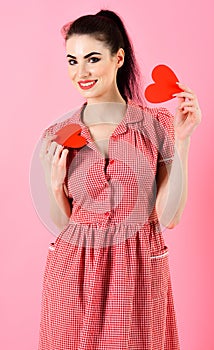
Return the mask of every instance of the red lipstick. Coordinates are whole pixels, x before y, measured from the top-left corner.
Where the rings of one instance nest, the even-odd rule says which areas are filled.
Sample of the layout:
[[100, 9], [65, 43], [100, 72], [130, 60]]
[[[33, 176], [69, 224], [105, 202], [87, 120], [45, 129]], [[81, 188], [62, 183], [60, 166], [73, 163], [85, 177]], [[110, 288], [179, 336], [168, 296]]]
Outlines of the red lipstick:
[[97, 80], [85, 80], [83, 81], [84, 80], [78, 82], [78, 83], [81, 88], [81, 89], [86, 90], [91, 88], [96, 84]]

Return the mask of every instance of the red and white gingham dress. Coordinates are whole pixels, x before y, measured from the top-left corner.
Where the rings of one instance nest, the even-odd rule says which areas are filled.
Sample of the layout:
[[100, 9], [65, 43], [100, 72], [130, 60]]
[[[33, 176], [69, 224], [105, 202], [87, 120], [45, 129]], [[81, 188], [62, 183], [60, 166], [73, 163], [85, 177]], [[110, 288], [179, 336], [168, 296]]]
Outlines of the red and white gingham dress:
[[103, 156], [94, 143], [88, 128], [82, 121], [82, 114], [86, 103], [65, 121], [52, 125], [44, 131], [43, 138], [47, 133], [53, 134], [65, 125], [71, 123], [79, 123], [82, 129], [81, 133], [87, 140], [87, 145], [79, 149], [70, 149], [68, 156], [66, 182], [72, 206], [72, 213], [68, 225], [60, 232], [55, 241], [50, 243], [44, 275], [39, 340], [39, 350], [180, 350], [169, 268], [168, 248], [165, 244], [159, 221], [155, 209], [156, 184], [155, 177], [159, 167], [172, 161], [174, 153], [174, 136], [173, 117], [166, 108], [152, 108], [139, 106], [129, 99], [125, 116], [117, 126], [109, 140], [109, 159]]

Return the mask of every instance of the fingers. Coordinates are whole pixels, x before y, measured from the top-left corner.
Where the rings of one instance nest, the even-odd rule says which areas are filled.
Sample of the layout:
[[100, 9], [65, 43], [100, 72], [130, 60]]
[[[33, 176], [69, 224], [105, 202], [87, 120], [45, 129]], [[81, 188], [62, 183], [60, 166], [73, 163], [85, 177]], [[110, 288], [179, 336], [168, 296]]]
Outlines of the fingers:
[[64, 149], [61, 154], [61, 156], [59, 160], [59, 165], [65, 168], [66, 168], [66, 166], [67, 156], [69, 152], [68, 149]]
[[66, 167], [66, 163], [68, 152], [69, 152], [68, 149], [63, 149], [63, 146], [59, 145], [58, 145], [56, 149], [53, 157], [51, 163], [51, 183], [53, 187], [53, 188], [57, 188], [63, 184], [64, 183], [67, 170]]
[[187, 98], [191, 100], [192, 100], [196, 99], [196, 96], [194, 92], [188, 87], [182, 83], [177, 83], [179, 87], [183, 90], [182, 92], [173, 94], [173, 96], [183, 98]]
[[60, 158], [61, 153], [63, 150], [63, 146], [56, 143], [57, 142], [52, 142], [52, 143], [49, 150], [49, 154], [50, 158], [52, 158], [54, 163], [58, 162]]
[[197, 98], [191, 98], [190, 100], [189, 96], [187, 100], [180, 100], [178, 107], [178, 110], [183, 111], [185, 113], [190, 112], [194, 112], [198, 114], [201, 113]]
[[42, 144], [40, 152], [40, 157], [43, 162], [53, 163], [55, 165], [65, 166], [66, 165], [66, 161], [67, 155], [69, 151], [66, 149], [62, 149], [65, 147], [53, 140], [58, 136], [54, 135], [48, 135], [42, 140]]
[[61, 150], [62, 150], [63, 146], [59, 144], [54, 141], [52, 141], [49, 147], [49, 149], [47, 149], [48, 156], [50, 159], [54, 158], [55, 154], [55, 152], [57, 156]]
[[65, 147], [53, 140], [58, 136], [54, 135], [49, 135], [42, 139], [42, 144], [39, 156], [42, 164], [45, 175], [45, 179], [47, 186], [51, 186], [52, 188], [56, 188], [63, 183], [66, 175], [67, 170], [66, 163], [69, 150], [63, 148]]
[[188, 87], [184, 84], [182, 83], [178, 83], [179, 87], [184, 90], [185, 91], [183, 91], [179, 93], [173, 94], [173, 96], [177, 97], [179, 101], [178, 106], [178, 110], [183, 111], [181, 112], [185, 114], [190, 112], [196, 114], [194, 115], [201, 116], [200, 106], [199, 105], [196, 94]]
[[51, 142], [58, 136], [54, 135], [50, 135], [46, 136], [43, 140], [42, 138], [42, 143], [39, 156], [41, 157], [39, 158], [42, 158], [47, 154], [51, 144]]
[[197, 97], [192, 93], [188, 92], [185, 91], [183, 92], [173, 94], [173, 96], [178, 97], [187, 98], [191, 100], [193, 100]]
[[184, 107], [183, 111], [184, 113], [185, 114], [190, 112], [194, 113], [195, 112], [195, 108], [193, 107]]
[[188, 101], [183, 102], [178, 106], [178, 110], [179, 110], [185, 113], [189, 112], [193, 112], [198, 113], [200, 112], [200, 109], [198, 105], [195, 101], [190, 100]]
[[55, 148], [55, 152], [53, 158], [53, 164], [61, 166], [65, 166], [66, 165], [66, 161], [68, 153], [69, 152], [68, 149], [62, 149], [65, 148], [61, 145], [59, 145]]
[[181, 103], [178, 108], [181, 110], [184, 108], [189, 107], [194, 107], [194, 103], [190, 100], [191, 101], [186, 101]]
[[178, 82], [177, 81], [177, 85], [180, 86], [178, 87], [185, 91], [189, 93], [194, 94], [193, 90], [192, 90], [186, 85], [182, 83]]

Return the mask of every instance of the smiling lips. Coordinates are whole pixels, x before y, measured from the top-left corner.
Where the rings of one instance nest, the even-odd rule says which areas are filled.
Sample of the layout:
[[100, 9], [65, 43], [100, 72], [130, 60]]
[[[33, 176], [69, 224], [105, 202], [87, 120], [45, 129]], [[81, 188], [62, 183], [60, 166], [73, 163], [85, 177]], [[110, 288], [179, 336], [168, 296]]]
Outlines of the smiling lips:
[[97, 80], [86, 80], [84, 81], [79, 81], [78, 83], [80, 87], [84, 90], [90, 89], [91, 88], [96, 84]]

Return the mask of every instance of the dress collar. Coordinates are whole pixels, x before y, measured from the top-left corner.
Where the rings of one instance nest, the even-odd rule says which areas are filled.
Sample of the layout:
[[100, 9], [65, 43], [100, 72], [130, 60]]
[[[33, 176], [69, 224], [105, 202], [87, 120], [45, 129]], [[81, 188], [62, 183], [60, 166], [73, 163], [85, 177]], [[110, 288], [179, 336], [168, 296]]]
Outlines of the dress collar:
[[[121, 121], [117, 126], [112, 135], [115, 136], [122, 133], [126, 132], [128, 123], [129, 124], [136, 123], [136, 122], [140, 122], [144, 117], [143, 107], [132, 100], [128, 98], [127, 105], [127, 107], [125, 115]], [[79, 124], [81, 126], [82, 132], [81, 134], [89, 131], [88, 126], [85, 125], [82, 121], [82, 116], [85, 106], [86, 108], [87, 102], [86, 102], [82, 104], [82, 105], [74, 114], [72, 117], [72, 122], [75, 123]]]
[[[111, 138], [117, 138], [117, 135], [123, 134], [127, 132], [128, 127], [136, 129], [136, 124], [133, 124], [139, 122], [143, 120], [144, 118], [144, 114], [143, 107], [137, 104], [132, 100], [128, 98], [127, 103], [127, 107], [126, 112], [123, 118], [119, 124], [117, 126], [111, 135]], [[86, 139], [88, 146], [97, 152], [97, 149], [93, 139], [92, 138], [88, 126], [83, 123], [82, 120], [82, 114], [86, 105], [87, 105], [87, 102], [84, 102], [81, 107], [77, 109], [74, 113], [69, 119], [69, 123], [74, 123], [80, 125], [81, 129], [81, 130], [80, 134]]]

